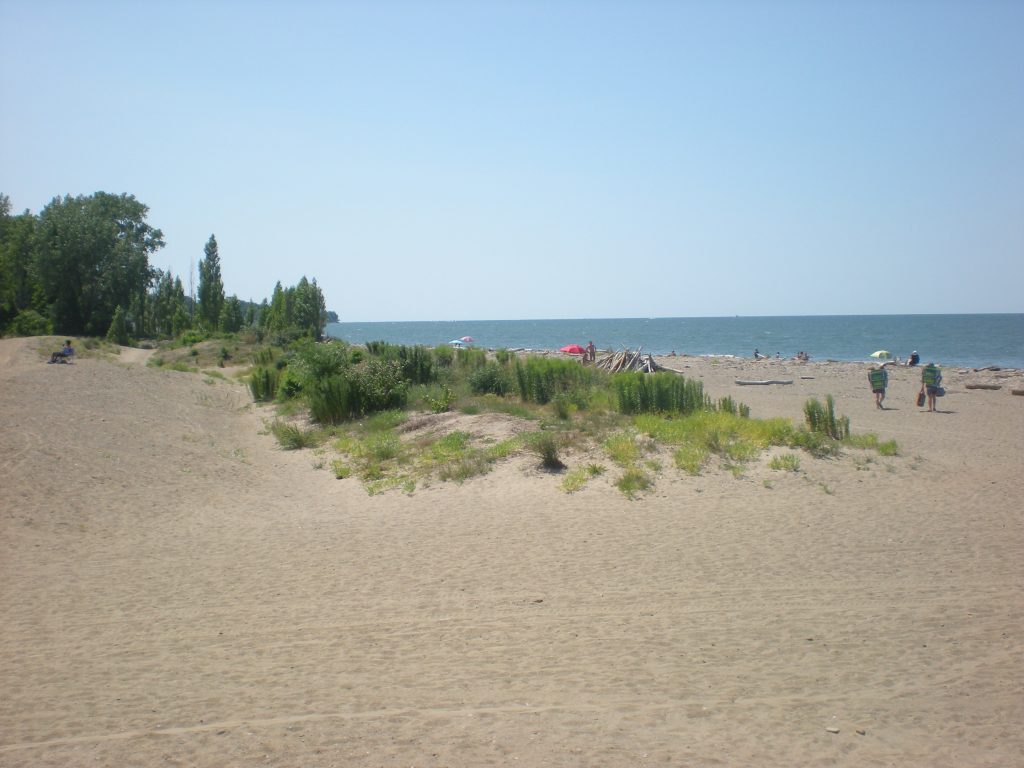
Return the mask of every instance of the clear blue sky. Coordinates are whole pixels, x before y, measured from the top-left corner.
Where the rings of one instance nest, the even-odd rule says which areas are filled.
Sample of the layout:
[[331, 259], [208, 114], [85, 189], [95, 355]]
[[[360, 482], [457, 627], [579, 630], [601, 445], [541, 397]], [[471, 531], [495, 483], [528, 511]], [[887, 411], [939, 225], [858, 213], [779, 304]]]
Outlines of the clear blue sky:
[[286, 286], [314, 276], [343, 321], [1024, 311], [1024, 2], [892, 2], [557, 2], [69, 2], [0, 0], [0, 190], [10, 196], [14, 210], [39, 212], [55, 195], [127, 192], [142, 200], [168, 243], [152, 262], [186, 278], [212, 232], [218, 239], [226, 291], [246, 300], [268, 297], [278, 279]]

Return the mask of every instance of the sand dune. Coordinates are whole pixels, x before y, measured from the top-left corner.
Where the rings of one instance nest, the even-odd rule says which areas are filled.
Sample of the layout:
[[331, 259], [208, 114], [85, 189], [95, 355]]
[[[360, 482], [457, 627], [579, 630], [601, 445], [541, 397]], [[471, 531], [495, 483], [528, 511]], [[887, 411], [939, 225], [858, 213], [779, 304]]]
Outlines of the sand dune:
[[[762, 461], [740, 478], [718, 470], [693, 478], [667, 469], [644, 499], [628, 501], [604, 478], [569, 496], [523, 456], [469, 482], [374, 496], [315, 467], [312, 454], [279, 451], [242, 386], [191, 374], [146, 368], [144, 353], [47, 366], [28, 340], [2, 340], [0, 349], [0, 766], [508, 766], [826, 766], [1008, 766], [1024, 755], [1024, 591], [1024, 399], [1003, 390], [966, 390], [968, 381], [1022, 381], [947, 369], [943, 414], [916, 409], [917, 371], [894, 369], [887, 411], [875, 410], [862, 365], [669, 359], [662, 361], [704, 381], [713, 396], [732, 394], [760, 415], [799, 418], [806, 397], [833, 394], [856, 428], [900, 441], [902, 456], [864, 461], [803, 459], [801, 473], [772, 472]], [[790, 386], [738, 387], [735, 378], [793, 378]]]

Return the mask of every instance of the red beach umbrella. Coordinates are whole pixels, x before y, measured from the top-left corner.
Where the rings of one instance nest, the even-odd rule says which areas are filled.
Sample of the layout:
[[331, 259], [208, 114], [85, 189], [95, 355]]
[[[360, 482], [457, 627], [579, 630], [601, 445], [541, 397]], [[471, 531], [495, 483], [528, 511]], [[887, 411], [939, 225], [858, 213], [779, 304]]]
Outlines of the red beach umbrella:
[[469, 336], [464, 336], [459, 339], [459, 340], [465, 343], [473, 343], [474, 341], [473, 337]]
[[576, 355], [581, 355], [586, 353], [586, 350], [578, 344], [570, 344], [559, 349], [559, 351], [564, 353]]

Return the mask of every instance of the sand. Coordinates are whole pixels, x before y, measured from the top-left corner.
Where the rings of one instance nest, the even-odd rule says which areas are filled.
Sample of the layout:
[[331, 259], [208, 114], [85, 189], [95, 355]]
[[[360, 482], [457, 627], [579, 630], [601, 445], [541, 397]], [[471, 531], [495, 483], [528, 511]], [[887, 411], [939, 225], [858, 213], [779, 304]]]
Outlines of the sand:
[[[146, 352], [46, 366], [31, 340], [2, 340], [0, 355], [0, 766], [1009, 766], [1024, 761], [1024, 523], [1024, 398], [1010, 395], [1020, 374], [946, 372], [947, 394], [935, 415], [916, 408], [917, 371], [892, 368], [887, 411], [875, 410], [863, 365], [662, 359], [704, 382], [712, 396], [733, 395], [759, 415], [799, 418], [806, 397], [833, 394], [855, 429], [899, 441], [901, 456], [801, 461], [800, 473], [772, 472], [762, 460], [738, 478], [718, 469], [693, 478], [666, 467], [651, 492], [632, 502], [613, 487], [613, 470], [570, 496], [528, 456], [514, 457], [472, 481], [369, 496], [355, 479], [335, 480], [312, 452], [282, 452], [264, 430], [270, 411], [252, 406], [243, 386], [207, 377], [145, 367]], [[794, 379], [789, 386], [738, 387], [736, 378]], [[1001, 382], [1002, 390], [967, 390], [969, 382]]]

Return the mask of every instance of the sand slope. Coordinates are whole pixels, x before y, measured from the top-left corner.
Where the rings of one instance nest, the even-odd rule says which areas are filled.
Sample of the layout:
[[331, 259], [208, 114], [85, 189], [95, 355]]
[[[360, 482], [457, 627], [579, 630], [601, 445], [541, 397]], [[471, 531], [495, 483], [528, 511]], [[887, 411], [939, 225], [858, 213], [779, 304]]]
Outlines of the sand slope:
[[[1007, 766], [1024, 755], [1024, 652], [1023, 399], [1001, 391], [971, 391], [949, 370], [943, 414], [925, 414], [912, 405], [916, 371], [893, 371], [888, 412], [874, 410], [862, 367], [672, 360], [716, 395], [733, 394], [760, 414], [799, 417], [805, 397], [833, 393], [856, 429], [898, 439], [905, 455], [870, 462], [805, 460], [795, 476], [754, 466], [740, 480], [723, 471], [692, 478], [667, 470], [647, 498], [631, 503], [603, 479], [570, 496], [521, 457], [470, 483], [368, 497], [357, 483], [314, 469], [312, 454], [281, 452], [261, 430], [267, 414], [251, 406], [243, 387], [194, 375], [144, 368], [144, 356], [49, 367], [24, 340], [3, 340], [0, 351], [0, 766], [484, 766], [800, 765]], [[735, 377], [795, 378], [790, 387], [739, 388]]]

